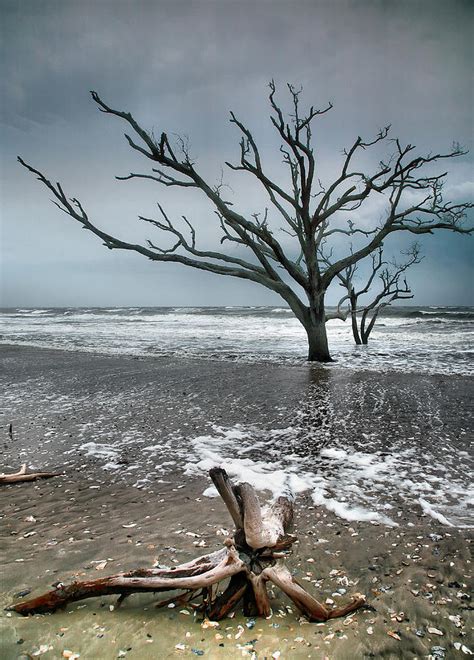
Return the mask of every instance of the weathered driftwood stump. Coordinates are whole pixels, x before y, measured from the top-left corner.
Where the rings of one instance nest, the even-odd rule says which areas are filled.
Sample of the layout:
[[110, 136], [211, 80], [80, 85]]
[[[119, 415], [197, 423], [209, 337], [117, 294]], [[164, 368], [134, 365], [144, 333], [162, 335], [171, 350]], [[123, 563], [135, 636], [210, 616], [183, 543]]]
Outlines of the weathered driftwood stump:
[[61, 473], [57, 472], [27, 472], [27, 465], [23, 464], [19, 470], [15, 473], [5, 474], [7, 473], [0, 473], [0, 484], [8, 484], [32, 481], [39, 479], [45, 479], [57, 476]]
[[[160, 603], [162, 605], [175, 601], [183, 602], [202, 598], [202, 606], [210, 620], [220, 620], [230, 613], [242, 600], [244, 615], [269, 617], [271, 607], [266, 585], [271, 582], [283, 591], [310, 620], [319, 622], [346, 615], [366, 604], [364, 596], [356, 593], [348, 604], [329, 610], [298, 584], [282, 561], [297, 538], [288, 534], [293, 518], [293, 504], [287, 497], [280, 497], [272, 504], [262, 508], [253, 487], [245, 482], [234, 487], [224, 470], [216, 468], [210, 471], [210, 476], [231, 515], [236, 528], [233, 539], [226, 539], [224, 548], [170, 569], [162, 568], [140, 569], [93, 580], [75, 582], [69, 585], [60, 584], [53, 590], [33, 599], [12, 605], [9, 609], [23, 615], [53, 612], [69, 603], [91, 597], [119, 594], [118, 603], [134, 592], [148, 592], [183, 591], [183, 593]], [[229, 582], [222, 593], [216, 596], [217, 588], [212, 587], [225, 580]]]

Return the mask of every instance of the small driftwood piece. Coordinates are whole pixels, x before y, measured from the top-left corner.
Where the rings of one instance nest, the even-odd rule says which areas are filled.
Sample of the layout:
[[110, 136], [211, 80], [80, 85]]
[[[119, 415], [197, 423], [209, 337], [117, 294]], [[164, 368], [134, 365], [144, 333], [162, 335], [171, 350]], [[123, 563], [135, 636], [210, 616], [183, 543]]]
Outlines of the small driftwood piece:
[[[211, 620], [222, 620], [243, 601], [244, 615], [268, 617], [271, 613], [271, 606], [266, 584], [271, 582], [284, 592], [310, 621], [321, 622], [348, 614], [365, 605], [365, 597], [356, 593], [348, 604], [331, 609], [320, 603], [297, 582], [283, 563], [284, 558], [297, 538], [288, 534], [293, 518], [293, 504], [289, 498], [280, 497], [273, 503], [262, 508], [253, 487], [246, 483], [234, 486], [225, 471], [219, 468], [210, 470], [210, 477], [227, 507], [236, 527], [233, 538], [226, 539], [222, 549], [172, 568], [145, 568], [92, 580], [75, 582], [68, 585], [59, 584], [55, 589], [35, 598], [12, 605], [8, 609], [23, 615], [52, 612], [73, 602], [87, 598], [117, 594], [119, 604], [130, 594], [138, 592], [154, 592], [177, 591], [184, 592], [159, 603], [158, 607], [174, 601], [181, 602], [202, 597], [202, 608]], [[216, 584], [227, 581], [224, 591], [218, 596]]]
[[27, 472], [27, 465], [23, 464], [17, 472], [8, 474], [2, 473], [0, 475], [0, 484], [9, 484], [16, 483], [33, 481], [39, 479], [45, 479], [60, 475], [62, 473], [56, 472]]

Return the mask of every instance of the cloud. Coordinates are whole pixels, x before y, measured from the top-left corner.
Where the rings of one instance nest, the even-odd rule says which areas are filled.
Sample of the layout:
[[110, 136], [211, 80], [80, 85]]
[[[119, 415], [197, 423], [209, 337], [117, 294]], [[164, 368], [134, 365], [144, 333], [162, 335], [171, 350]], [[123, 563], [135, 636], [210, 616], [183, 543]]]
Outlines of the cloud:
[[444, 197], [454, 202], [461, 202], [474, 201], [474, 181], [465, 181], [458, 184], [445, 186], [444, 192]]
[[[132, 112], [146, 127], [189, 135], [201, 170], [215, 182], [224, 161], [238, 157], [238, 135], [227, 119], [231, 107], [252, 130], [270, 172], [288, 184], [268, 115], [267, 82], [273, 77], [277, 80], [279, 100], [286, 105], [285, 83], [304, 84], [304, 103], [322, 106], [332, 100], [336, 108], [317, 122], [314, 136], [319, 177], [329, 180], [340, 166], [342, 149], [350, 145], [359, 134], [368, 138], [390, 121], [395, 135], [417, 144], [421, 150], [448, 148], [454, 138], [470, 148], [472, 104], [469, 86], [470, 66], [470, 4], [461, 0], [420, 2], [322, 1], [176, 0], [85, 0], [81, 3], [56, 0], [3, 0], [1, 61], [5, 72], [0, 80], [2, 135], [2, 232], [4, 247], [16, 264], [15, 277], [21, 278], [21, 265], [35, 260], [39, 243], [46, 241], [49, 248], [40, 256], [43, 262], [53, 253], [66, 253], [73, 268], [85, 262], [91, 251], [105, 262], [111, 255], [50, 206], [46, 192], [14, 162], [18, 153], [63, 182], [70, 194], [79, 196], [98, 223], [130, 238], [135, 231], [137, 214], [154, 214], [158, 198], [172, 215], [186, 214], [200, 226], [203, 243], [216, 243], [215, 222], [205, 200], [148, 185], [118, 184], [112, 177], [149, 165], [129, 150], [122, 137], [124, 127], [117, 119], [99, 115], [87, 92], [96, 88], [109, 103]], [[244, 214], [260, 210], [267, 202], [249, 178], [225, 175], [235, 191], [234, 202]], [[473, 176], [470, 155], [451, 169], [452, 195], [463, 197]], [[367, 226], [382, 212], [382, 200], [360, 212], [359, 220]], [[129, 272], [131, 286], [146, 289], [144, 273]], [[367, 152], [363, 167], [374, 168], [378, 162]], [[58, 279], [70, 276], [64, 265], [56, 264]], [[206, 291], [210, 301], [221, 285], [215, 284]], [[163, 297], [158, 288], [149, 301], [159, 303]], [[38, 302], [45, 293], [38, 280]], [[74, 292], [79, 282], [70, 280]]]

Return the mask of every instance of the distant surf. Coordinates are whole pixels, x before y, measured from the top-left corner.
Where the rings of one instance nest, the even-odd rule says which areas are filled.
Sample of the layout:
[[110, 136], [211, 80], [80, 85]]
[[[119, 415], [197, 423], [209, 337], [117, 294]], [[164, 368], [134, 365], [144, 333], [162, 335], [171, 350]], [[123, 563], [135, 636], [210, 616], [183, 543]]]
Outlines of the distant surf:
[[[271, 306], [265, 307], [138, 307], [1, 309], [2, 327], [0, 342], [73, 350], [148, 356], [170, 356], [254, 362], [265, 361], [305, 362], [306, 340], [304, 330], [288, 308]], [[337, 365], [349, 368], [372, 370], [389, 370], [447, 374], [472, 375], [474, 348], [474, 307], [403, 307], [383, 309], [367, 347], [356, 347], [352, 340], [350, 323], [337, 320], [328, 322], [329, 343]]]

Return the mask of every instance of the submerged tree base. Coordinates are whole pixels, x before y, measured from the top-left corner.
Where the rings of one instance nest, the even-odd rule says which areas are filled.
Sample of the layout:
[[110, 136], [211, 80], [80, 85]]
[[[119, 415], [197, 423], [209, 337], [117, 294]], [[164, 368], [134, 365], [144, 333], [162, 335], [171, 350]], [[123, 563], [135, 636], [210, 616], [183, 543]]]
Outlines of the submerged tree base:
[[[293, 521], [293, 504], [287, 497], [280, 497], [272, 504], [261, 508], [255, 490], [248, 484], [233, 485], [224, 470], [215, 468], [210, 471], [211, 478], [228, 509], [236, 526], [234, 536], [225, 540], [225, 548], [172, 568], [144, 568], [92, 580], [74, 582], [69, 585], [59, 584], [55, 589], [33, 599], [14, 604], [7, 609], [23, 615], [51, 613], [73, 602], [97, 596], [118, 595], [118, 606], [131, 593], [178, 591], [183, 593], [158, 603], [160, 607], [171, 602], [189, 602], [192, 598], [192, 606], [201, 609], [212, 621], [223, 619], [242, 602], [244, 615], [268, 617], [272, 612], [266, 584], [271, 582], [283, 591], [309, 620], [321, 622], [353, 612], [366, 603], [364, 595], [355, 594], [350, 602], [343, 606], [331, 609], [320, 603], [297, 582], [283, 562], [297, 538], [287, 533]], [[226, 588], [219, 596], [215, 585], [228, 580]]]
[[314, 353], [310, 352], [308, 354], [307, 361], [309, 362], [330, 363], [336, 361], [328, 354], [326, 354], [322, 355], [318, 353]]

